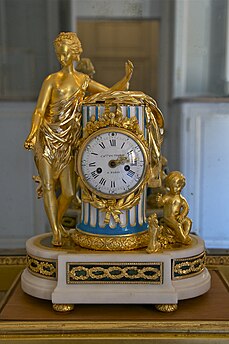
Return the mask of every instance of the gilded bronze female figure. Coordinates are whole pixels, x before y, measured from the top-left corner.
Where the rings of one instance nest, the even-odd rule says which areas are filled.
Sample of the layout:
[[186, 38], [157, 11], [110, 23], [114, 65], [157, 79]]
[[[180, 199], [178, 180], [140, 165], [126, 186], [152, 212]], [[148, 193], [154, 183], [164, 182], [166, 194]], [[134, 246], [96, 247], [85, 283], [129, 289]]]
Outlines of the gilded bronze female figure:
[[[61, 246], [63, 237], [68, 235], [62, 224], [62, 218], [73, 198], [75, 194], [75, 176], [73, 166], [73, 150], [77, 141], [81, 134], [81, 122], [80, 105], [85, 95], [86, 91], [92, 94], [109, 90], [126, 90], [133, 71], [133, 65], [129, 60], [126, 64], [126, 74], [121, 80], [109, 89], [105, 86], [93, 80], [87, 75], [77, 72], [74, 67], [74, 61], [79, 61], [82, 50], [81, 44], [76, 34], [72, 32], [61, 32], [54, 41], [54, 45], [57, 57], [62, 66], [61, 70], [48, 76], [43, 83], [32, 119], [32, 123], [30, 132], [24, 144], [26, 149], [34, 149], [35, 159], [36, 164], [42, 184], [44, 203], [45, 208], [53, 235], [52, 245], [57, 246]], [[59, 182], [61, 191], [60, 195], [57, 199], [56, 192], [56, 186]]]

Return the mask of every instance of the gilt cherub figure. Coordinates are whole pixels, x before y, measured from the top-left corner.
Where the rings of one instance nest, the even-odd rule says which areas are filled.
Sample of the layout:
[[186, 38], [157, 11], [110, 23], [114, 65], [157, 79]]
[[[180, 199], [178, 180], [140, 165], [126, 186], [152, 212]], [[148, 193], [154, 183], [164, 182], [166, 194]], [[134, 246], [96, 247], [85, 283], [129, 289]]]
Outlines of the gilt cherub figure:
[[181, 192], [186, 182], [185, 178], [182, 173], [178, 171], [174, 171], [169, 173], [165, 180], [165, 184], [169, 191], [164, 195], [158, 194], [156, 199], [159, 207], [163, 207], [163, 223], [164, 231], [170, 236], [174, 238], [176, 243], [179, 243], [187, 245], [191, 243], [191, 239], [189, 235], [191, 229], [192, 223], [191, 219], [187, 217], [189, 211], [189, 207], [187, 202], [181, 194]]
[[[62, 219], [72, 200], [76, 192], [76, 176], [74, 172], [74, 161], [73, 163], [74, 150], [81, 135], [81, 115], [80, 106], [85, 96], [86, 92], [92, 94], [102, 92], [120, 90], [127, 90], [133, 70], [133, 65], [129, 60], [126, 64], [126, 70], [123, 78], [109, 89], [109, 88], [91, 79], [88, 75], [78, 72], [75, 68], [74, 63], [80, 61], [80, 56], [82, 52], [81, 43], [76, 34], [72, 32], [61, 32], [54, 41], [54, 45], [57, 57], [61, 65], [61, 70], [50, 75], [44, 80], [33, 115], [31, 129], [29, 134], [24, 144], [25, 148], [34, 150], [35, 160], [40, 179], [36, 181], [41, 181], [42, 191], [39, 186], [39, 192], [43, 194], [43, 197], [45, 209], [53, 235], [52, 244], [55, 246], [62, 246], [64, 236], [69, 236], [62, 224]], [[60, 186], [60, 192], [58, 197], [56, 191], [57, 186]]]

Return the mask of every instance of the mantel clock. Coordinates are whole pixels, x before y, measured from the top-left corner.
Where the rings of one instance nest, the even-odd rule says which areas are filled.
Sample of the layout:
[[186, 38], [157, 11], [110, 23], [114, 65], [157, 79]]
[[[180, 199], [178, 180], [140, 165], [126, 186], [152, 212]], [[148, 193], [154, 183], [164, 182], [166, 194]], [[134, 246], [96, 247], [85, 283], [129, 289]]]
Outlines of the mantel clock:
[[[178, 301], [198, 296], [206, 292], [210, 286], [210, 275], [205, 266], [205, 249], [203, 240], [197, 236], [190, 234], [192, 222], [188, 217], [189, 207], [181, 192], [185, 184], [185, 177], [178, 171], [171, 172], [166, 177], [163, 171], [163, 158], [161, 154], [161, 147], [163, 140], [164, 120], [155, 100], [139, 91], [127, 91], [133, 70], [133, 64], [127, 60], [124, 77], [109, 89], [88, 76], [75, 70], [74, 61], [79, 61], [82, 50], [81, 44], [75, 33], [61, 32], [54, 43], [57, 56], [63, 68], [45, 79], [33, 114], [30, 132], [24, 143], [25, 149], [33, 149], [39, 176], [35, 177], [35, 181], [39, 181], [38, 194], [42, 196], [51, 231], [31, 238], [26, 242], [27, 266], [21, 277], [21, 284], [23, 291], [32, 296], [52, 301], [54, 309], [61, 312], [72, 310], [75, 304], [155, 304], [157, 309], [164, 312], [170, 312], [176, 310]], [[76, 227], [68, 231], [64, 226], [62, 221], [75, 195], [75, 184], [79, 186], [79, 195], [81, 199], [81, 218], [77, 220]], [[156, 204], [161, 211], [155, 211], [146, 219], [146, 205], [147, 187], [153, 188]], [[75, 175], [79, 180], [75, 183]]]

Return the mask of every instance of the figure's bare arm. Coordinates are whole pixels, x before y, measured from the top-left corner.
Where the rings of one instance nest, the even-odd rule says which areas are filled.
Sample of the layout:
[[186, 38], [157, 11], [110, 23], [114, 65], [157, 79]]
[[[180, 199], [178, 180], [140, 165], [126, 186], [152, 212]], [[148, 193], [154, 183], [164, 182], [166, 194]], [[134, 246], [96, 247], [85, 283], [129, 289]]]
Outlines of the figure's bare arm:
[[188, 214], [189, 210], [189, 207], [187, 202], [181, 195], [181, 211], [179, 217], [178, 215], [179, 222], [182, 222]]
[[36, 134], [42, 122], [46, 109], [51, 97], [52, 85], [52, 77], [50, 76], [44, 80], [38, 99], [36, 107], [33, 113], [32, 120], [31, 129], [29, 134], [24, 144], [25, 148], [28, 149], [33, 149], [35, 144]]
[[134, 66], [133, 66], [132, 62], [128, 60], [125, 65], [125, 69], [126, 73], [124, 77], [118, 82], [109, 89], [112, 91], [117, 91], [119, 90], [124, 91], [129, 89], [129, 82], [132, 76]]
[[110, 88], [107, 87], [91, 79], [88, 87], [88, 91], [92, 94], [109, 91], [116, 91], [121, 90], [119, 91], [128, 90], [129, 86], [129, 82], [131, 78], [133, 71], [133, 65], [131, 61], [127, 61], [125, 66], [126, 72], [124, 77], [114, 85]]
[[88, 88], [89, 93], [92, 94], [98, 93], [105, 92], [109, 90], [109, 88], [99, 83], [94, 80], [90, 80]]

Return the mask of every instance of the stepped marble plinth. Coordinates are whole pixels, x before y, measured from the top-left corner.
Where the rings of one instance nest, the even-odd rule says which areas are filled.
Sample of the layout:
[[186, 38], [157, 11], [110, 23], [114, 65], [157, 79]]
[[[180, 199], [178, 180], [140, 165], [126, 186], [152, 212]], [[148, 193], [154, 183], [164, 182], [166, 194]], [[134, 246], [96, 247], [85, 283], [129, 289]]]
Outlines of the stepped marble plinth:
[[53, 304], [86, 304], [111, 303], [133, 304], [137, 303], [148, 304], [177, 304], [179, 300], [193, 298], [206, 292], [210, 287], [210, 275], [205, 266], [205, 251], [203, 239], [191, 234], [192, 243], [189, 247], [181, 246], [171, 250], [165, 250], [160, 253], [149, 254], [143, 249], [123, 252], [109, 252], [88, 250], [74, 245], [70, 238], [66, 240], [62, 248], [54, 248], [51, 244], [51, 234], [42, 234], [28, 240], [26, 245], [28, 258], [27, 268], [23, 272], [21, 280], [22, 288], [28, 294], [38, 298], [51, 300]]

